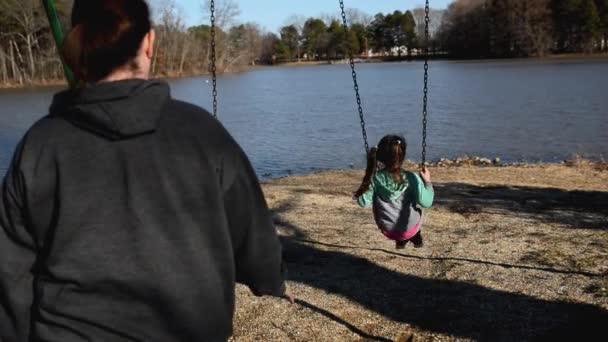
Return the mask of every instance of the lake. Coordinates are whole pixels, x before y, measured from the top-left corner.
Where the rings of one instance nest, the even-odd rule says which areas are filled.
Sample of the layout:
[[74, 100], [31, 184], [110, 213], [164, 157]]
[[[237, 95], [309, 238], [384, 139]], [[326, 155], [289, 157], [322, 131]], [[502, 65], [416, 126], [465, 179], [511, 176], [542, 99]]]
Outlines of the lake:
[[[429, 107], [428, 160], [469, 155], [500, 158], [504, 161], [553, 162], [579, 155], [594, 158], [608, 157], [608, 59], [589, 60], [432, 62], [430, 69], [430, 103]], [[260, 176], [271, 177], [305, 173], [328, 169], [359, 167], [364, 165], [363, 145], [349, 67], [345, 65], [258, 68], [248, 72], [224, 75], [219, 78], [219, 118], [247, 152]], [[404, 134], [409, 142], [408, 159], [420, 160], [423, 67], [421, 62], [357, 64], [370, 144], [374, 145], [385, 133]], [[31, 124], [46, 114], [53, 94], [58, 88], [33, 89], [0, 91], [0, 171], [7, 167], [14, 147]], [[211, 108], [210, 87], [207, 77], [171, 80], [173, 97]]]

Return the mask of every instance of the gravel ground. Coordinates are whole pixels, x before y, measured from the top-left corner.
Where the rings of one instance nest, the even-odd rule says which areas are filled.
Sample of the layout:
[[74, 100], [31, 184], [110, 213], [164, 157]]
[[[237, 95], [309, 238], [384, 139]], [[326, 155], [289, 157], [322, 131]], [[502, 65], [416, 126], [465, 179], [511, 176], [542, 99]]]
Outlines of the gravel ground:
[[424, 228], [425, 248], [415, 249], [410, 245], [400, 252], [377, 231], [370, 210], [359, 209], [350, 197], [362, 177], [363, 171], [336, 171], [267, 181], [263, 186], [284, 246], [284, 255], [289, 271], [289, 285], [299, 301], [293, 306], [283, 299], [254, 297], [245, 287], [238, 286], [234, 341], [526, 341], [533, 340], [606, 341], [608, 322], [608, 174], [606, 164], [577, 161], [569, 163], [496, 167], [462, 166], [431, 168], [436, 191], [435, 206], [428, 211]]

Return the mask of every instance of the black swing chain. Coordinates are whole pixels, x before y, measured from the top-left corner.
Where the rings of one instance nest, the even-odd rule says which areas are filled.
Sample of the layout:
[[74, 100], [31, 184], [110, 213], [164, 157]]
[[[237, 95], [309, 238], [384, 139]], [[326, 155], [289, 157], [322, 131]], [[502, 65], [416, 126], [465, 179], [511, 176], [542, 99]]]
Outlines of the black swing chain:
[[212, 79], [212, 83], [213, 91], [212, 89], [213, 103], [213, 117], [217, 119], [217, 112], [218, 102], [217, 98], [218, 94], [217, 89], [217, 78], [216, 55], [216, 28], [215, 5], [215, 0], [210, 0], [210, 14], [211, 26], [210, 30], [211, 38], [211, 65]]
[[422, 142], [422, 167], [425, 167], [426, 163], [427, 135], [428, 96], [429, 65], [429, 54], [430, 32], [429, 33], [430, 19], [429, 15], [430, 13], [430, 9], [429, 0], [426, 0], [425, 13], [425, 53], [424, 68], [424, 86], [423, 90], [424, 94], [423, 99], [423, 109]]
[[355, 66], [354, 55], [349, 39], [348, 30], [348, 24], [346, 15], [345, 10], [345, 6], [343, 0], [339, 0], [340, 4], [342, 20], [343, 20], [343, 26], [345, 34], [345, 40], [349, 47], [348, 51], [349, 55], [349, 59], [352, 75], [358, 110], [366, 154], [369, 154], [369, 146], [368, 142], [366, 129], [361, 97], [360, 98], [359, 88]]

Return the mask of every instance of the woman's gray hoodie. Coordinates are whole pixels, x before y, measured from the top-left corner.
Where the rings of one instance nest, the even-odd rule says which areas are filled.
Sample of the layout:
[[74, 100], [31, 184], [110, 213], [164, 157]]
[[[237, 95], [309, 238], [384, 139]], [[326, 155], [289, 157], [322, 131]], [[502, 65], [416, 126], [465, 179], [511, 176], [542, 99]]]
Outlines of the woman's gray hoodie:
[[12, 164], [2, 184], [0, 203], [0, 340], [6, 342], [36, 340], [64, 342], [77, 341], [207, 341], [226, 340], [232, 333], [235, 281], [247, 284], [256, 295], [283, 295], [285, 290], [280, 245], [258, 181], [246, 156], [226, 130], [203, 109], [171, 99], [168, 84], [152, 81], [130, 80], [95, 85], [76, 91], [67, 91], [56, 96], [49, 115], [34, 125], [19, 144]]

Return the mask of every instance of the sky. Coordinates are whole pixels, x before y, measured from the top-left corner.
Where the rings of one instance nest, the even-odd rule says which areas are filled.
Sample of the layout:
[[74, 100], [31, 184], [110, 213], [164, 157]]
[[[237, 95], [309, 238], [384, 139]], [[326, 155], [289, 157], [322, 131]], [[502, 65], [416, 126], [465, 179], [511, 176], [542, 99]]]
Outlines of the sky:
[[[278, 32], [280, 27], [284, 25], [289, 17], [293, 14], [306, 17], [319, 16], [326, 14], [338, 14], [340, 9], [338, 0], [233, 0], [239, 5], [241, 12], [238, 22], [256, 22], [269, 31]], [[346, 8], [355, 8], [372, 15], [380, 12], [387, 13], [397, 10], [403, 11], [424, 6], [424, 0], [344, 0]], [[197, 25], [208, 19], [203, 15], [202, 8], [205, 0], [176, 0], [175, 2], [184, 14], [186, 21], [189, 25]], [[431, 7], [438, 9], [445, 8], [453, 0], [431, 0]]]

